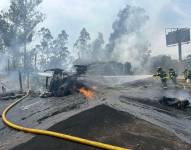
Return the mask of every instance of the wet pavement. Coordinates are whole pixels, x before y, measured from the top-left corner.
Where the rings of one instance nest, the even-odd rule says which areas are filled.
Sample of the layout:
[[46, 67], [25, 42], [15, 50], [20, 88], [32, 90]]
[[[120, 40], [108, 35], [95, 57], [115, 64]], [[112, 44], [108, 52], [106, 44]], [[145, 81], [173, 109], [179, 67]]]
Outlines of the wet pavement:
[[184, 89], [180, 87], [175, 88], [173, 84], [169, 83], [169, 88], [164, 90], [160, 85], [160, 82], [150, 79], [147, 80], [143, 81], [142, 80], [140, 86], [137, 82], [137, 85], [132, 87], [132, 84], [128, 84], [122, 86], [118, 88], [117, 92], [115, 89], [109, 89], [111, 90], [108, 94], [108, 104], [113, 108], [127, 112], [139, 118], [147, 121], [154, 124], [166, 129], [178, 136], [179, 138], [188, 143], [191, 144], [191, 106], [184, 110], [179, 110], [175, 108], [161, 105], [158, 100], [164, 96], [175, 98], [188, 99], [191, 103], [190, 98], [191, 96], [190, 89]]

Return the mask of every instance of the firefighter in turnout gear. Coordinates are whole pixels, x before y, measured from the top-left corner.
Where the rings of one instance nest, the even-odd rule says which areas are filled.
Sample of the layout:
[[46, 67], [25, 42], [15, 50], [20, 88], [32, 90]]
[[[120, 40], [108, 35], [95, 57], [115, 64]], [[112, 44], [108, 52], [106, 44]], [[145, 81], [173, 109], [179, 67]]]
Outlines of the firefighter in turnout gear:
[[190, 83], [191, 81], [191, 70], [188, 70], [187, 73], [187, 82]]
[[184, 78], [186, 82], [190, 82], [191, 80], [191, 70], [185, 69], [184, 73], [183, 71], [184, 75]]
[[186, 69], [185, 68], [184, 73], [183, 71], [185, 81], [187, 81], [187, 76], [188, 70]]
[[166, 90], [167, 86], [167, 75], [165, 71], [160, 67], [157, 68], [157, 73], [152, 76], [156, 77], [160, 77], [163, 88], [165, 88]]
[[172, 68], [170, 68], [169, 71], [169, 79], [173, 81], [172, 82], [176, 85], [177, 83], [177, 79], [176, 81], [177, 75], [174, 69]]

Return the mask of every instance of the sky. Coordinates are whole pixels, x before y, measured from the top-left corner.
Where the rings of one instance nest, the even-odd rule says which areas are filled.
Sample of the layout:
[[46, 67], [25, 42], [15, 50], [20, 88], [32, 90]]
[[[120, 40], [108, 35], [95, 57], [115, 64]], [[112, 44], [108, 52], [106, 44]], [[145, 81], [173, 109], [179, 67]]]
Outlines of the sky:
[[[171, 56], [174, 58], [178, 58], [178, 47], [166, 47], [165, 38], [165, 27], [191, 27], [191, 0], [44, 0], [40, 6], [39, 10], [46, 14], [46, 19], [41, 25], [49, 28], [55, 37], [62, 29], [66, 30], [69, 35], [69, 45], [72, 45], [78, 37], [81, 29], [85, 27], [91, 35], [92, 40], [96, 38], [98, 32], [103, 32], [106, 43], [112, 30], [112, 24], [116, 17], [119, 11], [124, 8], [127, 4], [137, 6], [144, 8], [147, 14], [150, 18], [146, 25], [145, 31], [144, 31], [147, 37], [151, 44], [152, 55], [166, 54]], [[191, 45], [189, 44], [187, 45], [183, 45], [183, 57], [185, 57], [189, 54], [191, 54]], [[0, 10], [6, 10], [9, 5], [9, 0], [0, 0]]]

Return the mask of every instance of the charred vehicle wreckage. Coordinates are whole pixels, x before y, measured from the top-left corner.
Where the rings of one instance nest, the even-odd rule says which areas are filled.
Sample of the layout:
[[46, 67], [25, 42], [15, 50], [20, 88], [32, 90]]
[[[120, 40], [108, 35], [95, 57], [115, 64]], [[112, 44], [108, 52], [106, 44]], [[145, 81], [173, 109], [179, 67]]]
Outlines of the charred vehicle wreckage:
[[[52, 72], [52, 76], [46, 76], [46, 91], [39, 96], [43, 98], [50, 97], [61, 97], [77, 93], [82, 93], [84, 96], [86, 92], [86, 95], [92, 96], [93, 94], [94, 88], [90, 87], [92, 86], [90, 85], [80, 78], [81, 77], [87, 72], [88, 68], [88, 66], [84, 65], [75, 65], [74, 67], [76, 68], [76, 72], [72, 74], [66, 73], [63, 69], [55, 68], [46, 70], [43, 72]], [[182, 110], [188, 107], [190, 104], [189, 100], [185, 99], [183, 100], [176, 98], [169, 97], [163, 96], [163, 97], [159, 99], [159, 103], [166, 106], [173, 107], [177, 109], [181, 109]]]
[[90, 85], [89, 85], [78, 78], [82, 76], [81, 75], [85, 74], [87, 70], [87, 66], [83, 65], [76, 65], [75, 68], [76, 68], [76, 72], [75, 73], [71, 75], [72, 74], [67, 73], [62, 69], [57, 68], [45, 70], [44, 72], [52, 72], [54, 76], [50, 77], [46, 76], [46, 87], [47, 91], [42, 94], [41, 95], [42, 98], [51, 97], [61, 97], [85, 91], [93, 91], [93, 90]]

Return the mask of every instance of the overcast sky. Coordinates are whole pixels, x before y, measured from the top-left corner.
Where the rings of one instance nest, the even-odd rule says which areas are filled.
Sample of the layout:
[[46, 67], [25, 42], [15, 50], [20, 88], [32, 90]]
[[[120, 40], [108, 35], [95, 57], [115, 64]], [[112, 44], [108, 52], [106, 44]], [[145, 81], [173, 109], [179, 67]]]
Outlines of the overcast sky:
[[[46, 14], [46, 19], [43, 24], [43, 26], [50, 28], [51, 32], [55, 36], [64, 28], [70, 36], [69, 43], [73, 43], [79, 35], [80, 30], [85, 26], [91, 34], [92, 39], [96, 38], [97, 32], [102, 32], [105, 37], [106, 42], [109, 36], [112, 31], [112, 23], [115, 19], [118, 12], [125, 7], [126, 3], [127, 4], [143, 7], [150, 18], [147, 24], [147, 28], [146, 32], [151, 44], [152, 55], [165, 54], [171, 55], [172, 57], [177, 58], [178, 51], [176, 47], [167, 48], [165, 44], [165, 27], [191, 27], [191, 0], [44, 0], [39, 9]], [[191, 48], [190, 44], [183, 46], [183, 54], [184, 58], [187, 54], [191, 54]], [[9, 0], [0, 0], [0, 9], [6, 9], [9, 5]]]

